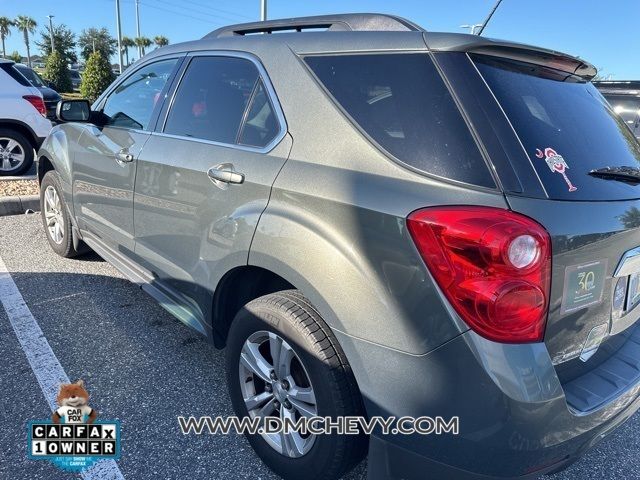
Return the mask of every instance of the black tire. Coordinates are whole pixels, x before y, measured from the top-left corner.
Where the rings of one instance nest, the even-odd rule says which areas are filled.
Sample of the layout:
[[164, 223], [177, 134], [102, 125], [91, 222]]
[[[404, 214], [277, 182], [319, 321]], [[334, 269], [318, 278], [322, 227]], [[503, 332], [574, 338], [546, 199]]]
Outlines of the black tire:
[[[240, 354], [245, 341], [254, 333], [260, 331], [274, 332], [284, 339], [293, 349], [307, 372], [316, 396], [317, 415], [321, 417], [365, 416], [361, 396], [354, 377], [344, 354], [331, 330], [307, 299], [296, 290], [288, 290], [263, 296], [248, 303], [236, 316], [231, 326], [227, 340], [226, 358], [228, 387], [235, 412], [240, 417], [248, 416], [240, 385]], [[256, 452], [268, 467], [285, 479], [331, 480], [339, 478], [361, 461], [367, 451], [368, 439], [364, 434], [350, 435], [325, 434], [317, 436], [309, 451], [301, 457], [295, 458], [284, 456], [269, 445], [261, 435], [246, 435], [249, 441]]]
[[12, 169], [6, 170], [0, 170], [0, 176], [17, 176], [22, 174], [30, 169], [34, 160], [34, 146], [30, 140], [24, 135], [18, 131], [10, 128], [0, 127], [0, 138], [9, 138], [15, 140], [23, 150], [25, 157], [23, 162]]
[[[49, 243], [54, 252], [63, 257], [70, 258], [77, 256], [84, 252], [75, 249], [73, 244], [72, 231], [72, 221], [65, 201], [63, 196], [59, 178], [56, 170], [50, 170], [44, 176], [40, 186], [40, 201], [41, 215], [46, 236]], [[62, 235], [62, 241], [59, 243], [53, 239], [48, 227], [45, 212], [45, 195], [48, 188], [53, 188], [56, 192], [61, 203], [60, 214], [63, 220]]]

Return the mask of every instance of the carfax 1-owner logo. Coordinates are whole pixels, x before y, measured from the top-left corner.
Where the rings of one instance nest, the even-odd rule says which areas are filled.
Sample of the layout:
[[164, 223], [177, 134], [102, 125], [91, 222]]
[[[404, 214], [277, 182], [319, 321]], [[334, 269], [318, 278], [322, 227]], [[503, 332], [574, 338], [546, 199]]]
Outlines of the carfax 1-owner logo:
[[57, 409], [53, 412], [50, 420], [39, 420], [28, 422], [28, 457], [35, 460], [47, 459], [59, 467], [68, 471], [79, 472], [88, 468], [103, 459], [118, 459], [120, 455], [120, 426], [118, 421], [98, 419], [98, 412], [89, 406], [89, 395], [81, 379], [73, 383], [61, 384], [57, 399]]

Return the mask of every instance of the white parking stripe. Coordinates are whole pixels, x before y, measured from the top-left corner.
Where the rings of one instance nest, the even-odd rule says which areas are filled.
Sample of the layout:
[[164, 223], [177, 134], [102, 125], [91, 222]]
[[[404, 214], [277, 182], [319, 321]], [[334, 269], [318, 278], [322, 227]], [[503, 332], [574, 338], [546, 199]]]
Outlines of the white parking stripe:
[[[69, 379], [43, 334], [37, 322], [30, 311], [0, 256], [0, 299], [21, 346], [36, 377], [42, 391], [52, 411], [57, 408], [56, 398], [60, 383], [69, 383]], [[111, 460], [103, 460], [81, 474], [85, 480], [123, 480], [124, 478], [115, 461]]]

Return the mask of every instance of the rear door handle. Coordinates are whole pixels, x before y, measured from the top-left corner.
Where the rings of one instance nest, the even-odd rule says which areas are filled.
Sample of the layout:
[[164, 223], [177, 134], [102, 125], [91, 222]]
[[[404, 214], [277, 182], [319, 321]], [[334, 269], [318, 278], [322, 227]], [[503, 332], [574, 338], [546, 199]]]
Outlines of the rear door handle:
[[232, 167], [227, 164], [223, 164], [210, 168], [207, 172], [208, 177], [213, 181], [221, 182], [229, 184], [241, 184], [244, 182], [245, 178], [244, 174], [234, 171]]
[[134, 155], [125, 151], [121, 151], [117, 153], [116, 153], [115, 157], [118, 162], [131, 163], [134, 159]]

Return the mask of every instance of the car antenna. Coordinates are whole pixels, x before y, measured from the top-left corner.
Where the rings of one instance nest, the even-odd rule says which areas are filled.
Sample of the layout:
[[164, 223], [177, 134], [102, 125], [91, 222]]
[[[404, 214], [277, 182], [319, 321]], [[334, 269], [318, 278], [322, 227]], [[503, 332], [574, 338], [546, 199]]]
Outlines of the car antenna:
[[479, 36], [481, 36], [488, 23], [502, 2], [502, 0], [497, 0], [494, 6], [487, 17], [481, 25], [476, 34]]

